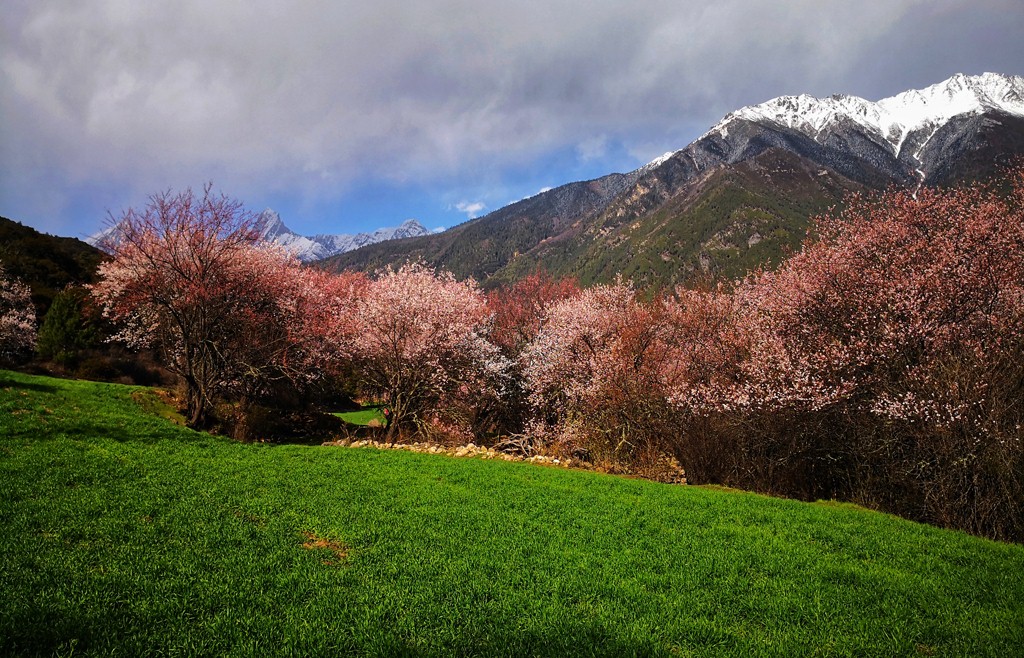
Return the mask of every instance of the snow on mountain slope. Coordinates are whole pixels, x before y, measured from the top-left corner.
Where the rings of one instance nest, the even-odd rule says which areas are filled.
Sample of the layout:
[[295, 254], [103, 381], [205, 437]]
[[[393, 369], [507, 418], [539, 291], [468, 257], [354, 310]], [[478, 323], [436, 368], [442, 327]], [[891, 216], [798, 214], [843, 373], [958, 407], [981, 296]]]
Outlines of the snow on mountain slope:
[[[430, 234], [431, 232], [414, 219], [407, 220], [397, 227], [378, 229], [370, 233], [328, 235], [322, 234], [309, 237], [297, 234], [286, 226], [276, 211], [268, 208], [257, 217], [253, 225], [260, 240], [281, 245], [303, 262], [309, 262], [353, 250], [365, 245], [383, 241]], [[118, 228], [116, 225], [106, 228], [84, 240], [95, 247], [102, 242], [111, 239], [116, 242]]]
[[414, 219], [407, 220], [397, 227], [377, 229], [371, 233], [345, 234], [320, 234], [308, 237], [300, 235], [292, 231], [285, 225], [276, 212], [268, 208], [261, 213], [254, 224], [262, 240], [280, 244], [302, 261], [306, 262], [318, 260], [349, 251], [366, 245], [388, 240], [426, 235], [431, 232]]
[[[729, 114], [706, 134], [717, 133], [723, 137], [727, 137], [730, 124], [739, 119], [760, 123], [768, 122], [799, 131], [816, 139], [844, 121], [852, 121], [890, 146], [897, 157], [910, 133], [927, 130], [933, 134], [954, 117], [995, 110], [1024, 117], [1024, 77], [985, 73], [977, 76], [958, 74], [945, 81], [921, 90], [912, 90], [874, 102], [859, 97], [839, 94], [824, 98], [817, 98], [807, 95], [779, 97], [757, 105], [747, 106]], [[923, 146], [920, 140], [914, 140], [917, 153]]]
[[646, 172], [655, 169], [670, 159], [680, 151], [669, 151], [636, 170], [638, 172]]
[[282, 246], [301, 260], [314, 260], [323, 256], [318, 255], [324, 250], [324, 246], [318, 241], [297, 234], [290, 230], [283, 222], [278, 213], [268, 208], [261, 213], [254, 224], [261, 240], [278, 244]]

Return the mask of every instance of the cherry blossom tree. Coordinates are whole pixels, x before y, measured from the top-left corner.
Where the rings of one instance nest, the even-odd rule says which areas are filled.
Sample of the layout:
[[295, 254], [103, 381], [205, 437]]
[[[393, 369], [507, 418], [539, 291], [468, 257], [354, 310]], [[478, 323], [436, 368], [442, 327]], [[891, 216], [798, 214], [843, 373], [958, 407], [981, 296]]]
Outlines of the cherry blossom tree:
[[116, 337], [132, 346], [153, 346], [162, 354], [165, 365], [181, 377], [184, 384], [187, 422], [195, 428], [205, 425], [216, 400], [233, 389], [252, 392], [256, 381], [265, 381], [268, 370], [287, 368], [291, 345], [286, 327], [293, 325], [297, 314], [296, 299], [301, 296], [298, 262], [278, 249], [256, 247], [256, 235], [251, 229], [252, 215], [237, 201], [213, 193], [209, 185], [198, 195], [189, 190], [176, 194], [166, 192], [153, 196], [143, 210], [128, 209], [117, 223], [116, 240], [107, 245], [113, 258], [100, 266], [100, 281], [92, 289], [108, 317], [120, 326]]
[[0, 262], [0, 360], [13, 361], [22, 356], [31, 352], [36, 343], [36, 317], [29, 287], [15, 278], [9, 277]]
[[521, 353], [540, 331], [548, 310], [554, 304], [577, 294], [581, 291], [576, 281], [568, 278], [556, 279], [543, 271], [538, 271], [510, 285], [489, 291], [487, 299], [493, 318], [490, 340], [500, 348], [510, 364], [507, 383], [507, 395], [482, 398], [478, 405], [478, 418], [490, 434], [513, 435], [522, 449], [527, 450], [530, 438], [523, 433], [531, 415], [527, 386], [522, 370]]
[[555, 303], [578, 294], [580, 289], [576, 280], [567, 278], [556, 279], [544, 271], [538, 271], [511, 285], [491, 291], [488, 295], [488, 304], [494, 315], [491, 341], [500, 346], [509, 358], [516, 358], [539, 332], [549, 307]]
[[[850, 403], [884, 418], [944, 423], [957, 421], [976, 413], [932, 383], [935, 370], [951, 358], [970, 358], [980, 364], [999, 357], [1004, 348], [1016, 349], [1022, 337], [1022, 298], [1024, 276], [1024, 208], [981, 186], [955, 190], [888, 193], [876, 202], [854, 198], [845, 212], [816, 220], [817, 237], [775, 272], [761, 272], [737, 292], [758, 336], [745, 371], [751, 402], [801, 406], [811, 410]], [[1019, 186], [1014, 194], [1024, 199], [1024, 190]]]
[[231, 299], [226, 301], [230, 312], [225, 315], [222, 331], [224, 339], [219, 348], [225, 369], [225, 388], [244, 405], [284, 395], [283, 387], [300, 391], [324, 377], [328, 372], [321, 361], [324, 339], [322, 327], [318, 324], [324, 313], [336, 309], [340, 301], [330, 292], [333, 277], [317, 270], [302, 268], [294, 257], [275, 246], [259, 245], [239, 249], [227, 275], [233, 286]]
[[298, 323], [292, 326], [293, 338], [300, 341], [303, 347], [303, 354], [310, 368], [327, 373], [338, 374], [351, 370], [354, 343], [361, 330], [356, 306], [365, 298], [371, 280], [361, 272], [347, 271], [332, 273], [316, 268], [303, 268], [300, 273], [302, 284], [302, 294], [296, 296], [294, 305]]
[[484, 296], [472, 280], [461, 282], [446, 272], [436, 274], [422, 264], [415, 263], [384, 271], [364, 286], [354, 308], [356, 328], [350, 344], [340, 347], [350, 351], [365, 391], [376, 397], [393, 412], [388, 436], [393, 441], [400, 429], [424, 426], [429, 417], [443, 415], [459, 402], [466, 402], [486, 390], [500, 387], [507, 363], [496, 347], [486, 339], [490, 315]]
[[620, 281], [614, 284], [590, 288], [551, 307], [536, 337], [523, 352], [524, 372], [538, 421], [533, 430], [570, 452], [587, 452], [591, 458], [628, 461], [651, 458], [668, 448], [667, 440], [674, 422], [674, 407], [667, 401], [679, 375], [676, 330], [664, 301], [641, 303], [632, 287]]

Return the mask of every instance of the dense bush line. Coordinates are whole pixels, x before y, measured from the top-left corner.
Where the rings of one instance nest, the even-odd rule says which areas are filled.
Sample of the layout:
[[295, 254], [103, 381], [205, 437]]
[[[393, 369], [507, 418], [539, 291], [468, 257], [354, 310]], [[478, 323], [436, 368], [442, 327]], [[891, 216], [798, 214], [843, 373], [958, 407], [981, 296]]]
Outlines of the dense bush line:
[[551, 452], [641, 468], [668, 453], [683, 462], [691, 481], [721, 483], [803, 498], [841, 498], [993, 537], [1024, 538], [1024, 448], [1021, 437], [1024, 354], [1024, 171], [1015, 171], [999, 190], [981, 185], [961, 190], [890, 192], [877, 199], [852, 198], [845, 212], [817, 219], [801, 251], [775, 270], [755, 272], [732, 286], [703, 291], [680, 289], [647, 300], [623, 282], [585, 289], [538, 274], [487, 296], [474, 284], [414, 263], [370, 277], [354, 273], [335, 275], [303, 267], [279, 249], [257, 244], [249, 216], [237, 203], [209, 192], [157, 195], [145, 210], [124, 215], [121, 234], [93, 292], [128, 344], [155, 347], [184, 382], [190, 424], [206, 425], [222, 402], [232, 402], [246, 436], [246, 410], [287, 400], [308, 400], [312, 390], [343, 390], [385, 403], [394, 413], [389, 439], [416, 434], [516, 444], [520, 449]]

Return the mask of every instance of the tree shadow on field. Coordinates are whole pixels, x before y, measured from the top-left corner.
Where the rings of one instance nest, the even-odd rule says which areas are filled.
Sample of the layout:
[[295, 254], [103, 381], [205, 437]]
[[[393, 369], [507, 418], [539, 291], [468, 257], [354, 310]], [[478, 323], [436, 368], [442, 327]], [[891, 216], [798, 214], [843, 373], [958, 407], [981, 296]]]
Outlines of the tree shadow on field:
[[29, 390], [44, 393], [55, 393], [58, 391], [57, 387], [46, 384], [23, 382], [8, 379], [0, 375], [0, 390], [8, 389], [23, 390]]
[[326, 441], [337, 440], [344, 432], [345, 423], [334, 415], [313, 409], [298, 409], [286, 410], [263, 407], [250, 407], [248, 415], [225, 419], [221, 427], [217, 428], [217, 433], [245, 443], [254, 442], [276, 444], [305, 445], [319, 445]]

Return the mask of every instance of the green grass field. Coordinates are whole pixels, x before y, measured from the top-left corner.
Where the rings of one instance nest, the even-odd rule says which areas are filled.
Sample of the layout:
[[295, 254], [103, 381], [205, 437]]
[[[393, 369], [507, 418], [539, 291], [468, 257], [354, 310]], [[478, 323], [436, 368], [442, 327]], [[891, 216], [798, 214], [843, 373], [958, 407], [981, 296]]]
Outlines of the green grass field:
[[672, 655], [1009, 656], [1024, 652], [1024, 547], [987, 541], [840, 504], [808, 504], [736, 492], [673, 485], [525, 464], [368, 449], [242, 444], [184, 429], [154, 413], [158, 405], [144, 389], [0, 373], [0, 655]]
[[368, 406], [359, 410], [353, 411], [335, 413], [333, 414], [351, 425], [366, 426], [375, 421], [379, 424], [383, 425], [384, 419], [379, 407], [375, 406]]

